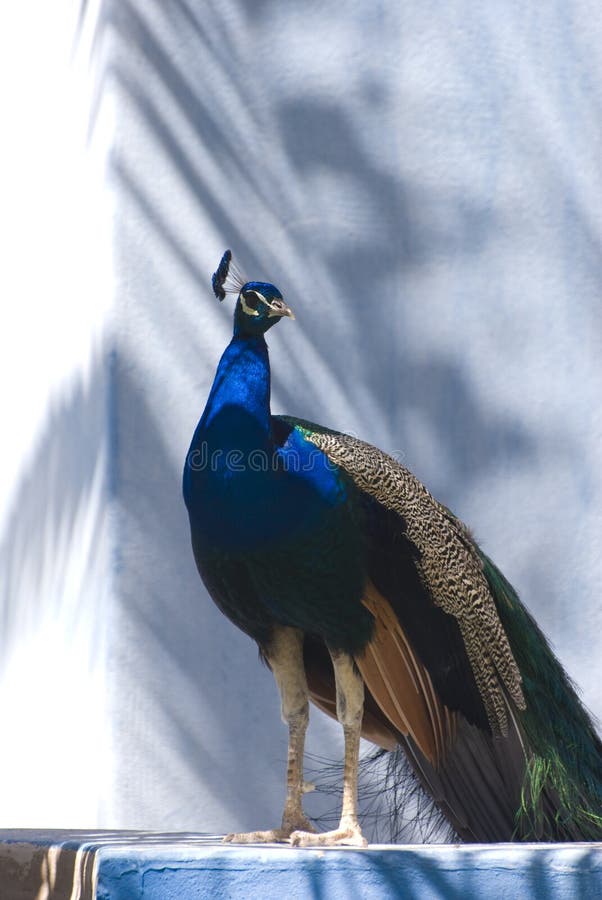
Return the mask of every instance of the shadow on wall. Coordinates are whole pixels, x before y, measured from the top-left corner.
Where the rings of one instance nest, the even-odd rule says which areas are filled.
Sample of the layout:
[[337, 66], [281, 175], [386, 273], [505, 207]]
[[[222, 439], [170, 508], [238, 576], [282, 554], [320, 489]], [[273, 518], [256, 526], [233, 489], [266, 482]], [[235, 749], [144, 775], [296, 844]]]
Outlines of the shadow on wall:
[[[97, 572], [99, 565], [98, 553], [103, 542], [103, 506], [101, 497], [105, 478], [106, 454], [106, 385], [101, 354], [98, 352], [86, 381], [79, 379], [51, 406], [46, 426], [37, 440], [15, 495], [12, 509], [7, 518], [4, 541], [0, 547], [0, 579], [2, 603], [2, 638], [8, 648], [14, 648], [34, 635], [47, 620], [74, 630], [74, 636], [87, 617], [93, 618], [98, 609], [88, 610], [80, 601], [79, 593]], [[11, 654], [3, 653], [0, 667], [7, 665]], [[90, 652], [97, 653], [99, 648], [91, 645]]]
[[[125, 140], [116, 150], [112, 171], [143, 255], [162, 271], [170, 293], [159, 301], [167, 306], [179, 292], [178, 272], [205, 286], [209, 273], [186, 248], [187, 217], [167, 216], [156, 200], [156, 186], [165, 170], [177, 175], [192, 209], [224, 246], [234, 245], [246, 266], [289, 284], [307, 313], [275, 340], [290, 352], [276, 375], [278, 398], [285, 411], [339, 426], [346, 410], [334, 404], [335, 392], [389, 451], [401, 447], [399, 424], [418, 406], [436, 445], [446, 447], [449, 480], [442, 498], [452, 505], [501, 457], [521, 464], [537, 455], [536, 440], [519, 421], [484, 408], [476, 389], [455, 359], [441, 354], [425, 363], [405, 335], [403, 306], [388, 288], [432, 258], [476, 254], [498, 227], [491, 209], [456, 193], [436, 193], [391, 174], [376, 158], [354, 124], [360, 116], [352, 95], [335, 105], [328, 96], [279, 98], [266, 127], [266, 78], [229, 33], [232, 23], [209, 4], [172, 0], [167, 21], [162, 3], [108, 0], [102, 22], [120, 44], [109, 76], [130, 110], [149, 157], [145, 168]], [[273, 826], [283, 791], [285, 744], [272, 677], [258, 665], [247, 638], [236, 631], [207, 598], [194, 568], [179, 482], [186, 445], [178, 451], [130, 348], [118, 346], [109, 373], [100, 354], [87, 380], [74, 386], [54, 407], [17, 491], [0, 554], [3, 654], [0, 665], [5, 673], [15, 650], [33, 640], [45, 622], [86, 645], [92, 667], [100, 653], [106, 612], [103, 495], [108, 466], [116, 538], [115, 587], [120, 606], [108, 664], [118, 675], [112, 698], [118, 747], [116, 779], [122, 810], [134, 809], [129, 826], [156, 821], [159, 809], [164, 828]], [[367, 198], [358, 219], [343, 205], [330, 210], [317, 176], [332, 184], [341, 181], [355, 197]], [[123, 314], [135, 314], [147, 304], [152, 328], [154, 310], [141, 285], [128, 287]], [[387, 87], [371, 80], [364, 87], [386, 113]], [[316, 306], [326, 289], [345, 299], [344, 310]], [[110, 386], [113, 444], [106, 448], [107, 376]], [[55, 686], [69, 718], [71, 684]], [[142, 238], [151, 233], [163, 250], [156, 259]], [[249, 19], [249, 49], [262, 25]], [[181, 429], [189, 437], [194, 423], [186, 422]], [[254, 5], [232, 5], [242, 14]], [[81, 21], [90, 4], [81, 0]], [[312, 347], [312, 357], [294, 348]], [[321, 362], [319, 379], [312, 358]]]
[[[106, 418], [106, 374], [99, 349], [85, 379], [78, 378], [49, 408], [46, 423], [24, 463], [0, 547], [0, 613], [1, 617], [0, 700], [5, 731], [0, 750], [0, 777], [4, 816], [12, 825], [33, 826], [42, 821], [57, 826], [96, 824], [105, 814], [109, 799], [105, 794], [109, 744], [104, 711], [106, 658], [105, 636], [111, 590], [108, 554], [106, 487], [107, 447]], [[94, 771], [94, 787], [82, 792], [81, 783]], [[23, 796], [24, 778], [28, 789]]]
[[[166, 36], [157, 33], [133, 0], [125, 0], [111, 7], [110, 24], [120, 36], [138, 49], [169, 101], [194, 131], [195, 141], [211, 159], [222, 178], [210, 179], [162, 107], [158, 90], [153, 90], [121, 60], [109, 73], [138, 116], [163, 165], [178, 173], [197, 209], [223, 238], [223, 246], [234, 246], [250, 272], [265, 272], [268, 265], [257, 249], [261, 241], [257, 219], [277, 211], [285, 228], [295, 233], [295, 246], [273, 261], [274, 281], [291, 284], [285, 254], [295, 254], [293, 271], [304, 258], [314, 258], [321, 236], [319, 228], [307, 227], [284, 182], [283, 170], [300, 185], [310, 184], [315, 171], [354, 182], [359, 193], [370, 198], [374, 221], [358, 229], [349, 228], [344, 240], [328, 241], [321, 262], [336, 278], [336, 295], [344, 300], [344, 316], [337, 319], [335, 309], [312, 315], [321, 286], [311, 281], [311, 297], [303, 280], [293, 284], [292, 297], [298, 297], [303, 313], [294, 326], [329, 365], [351, 409], [354, 403], [354, 384], [359, 380], [376, 416], [370, 424], [390, 451], [399, 450], [403, 440], [398, 427], [408, 410], [418, 407], [429, 424], [435, 445], [445, 445], [448, 468], [446, 479], [453, 483], [451, 501], [501, 457], [524, 461], [534, 454], [534, 444], [520, 421], [484, 409], [458, 361], [441, 355], [425, 363], [405, 337], [403, 304], [383, 286], [403, 283], [405, 272], [427, 265], [432, 257], [478, 254], [497, 226], [491, 206], [479, 207], [459, 190], [449, 194], [406, 183], [375, 165], [353, 122], [352, 112], [324, 97], [283, 102], [276, 111], [273, 138], [282, 151], [275, 169], [253, 165], [253, 134], [245, 133], [245, 143], [237, 138], [236, 126], [205, 84], [195, 86], [181, 63], [168, 53]], [[113, 175], [142, 220], [172, 256], [201, 287], [208, 283], [208, 274], [188, 252], [173, 225], [158, 206], [124, 151], [114, 157]], [[327, 386], [318, 383], [313, 369], [295, 349], [299, 336], [290, 332], [277, 336], [289, 350], [285, 371], [276, 371], [278, 403], [289, 413], [332, 423]], [[214, 58], [216, 39], [209, 36], [194, 3], [176, 0], [172, 25], [174, 32], [187, 28], [188, 57], [193, 46], [200, 60], [209, 55], [217, 69], [224, 64]], [[252, 184], [254, 199], [251, 213], [244, 203], [231, 203], [233, 193], [243, 195]], [[241, 101], [253, 106], [251, 90], [242, 80], [235, 85]], [[345, 318], [345, 346], [336, 347], [336, 326]], [[381, 342], [377, 352], [366, 343], [369, 334]], [[245, 229], [245, 213], [254, 223]], [[223, 185], [232, 178], [236, 189]]]
[[[266, 126], [253, 127], [253, 109], [265, 115], [253, 76], [230, 34], [228, 19], [198, 3], [174, 0], [166, 18], [159, 3], [108, 2], [105, 25], [122, 46], [108, 72], [128, 113], [133, 113], [134, 149], [123, 140], [113, 156], [112, 171], [136, 251], [144, 256], [144, 239], [150, 235], [146, 270], [157, 267], [170, 295], [153, 298], [153, 284], [129, 282], [124, 312], [156, 326], [156, 303], [171, 304], [180, 291], [177, 272], [205, 287], [210, 272], [188, 251], [187, 218], [180, 218], [156, 186], [168, 172], [186, 196], [186, 205], [225, 246], [234, 246], [249, 272], [273, 271], [273, 281], [288, 283], [309, 313], [298, 317], [296, 332], [280, 333], [274, 340], [289, 350], [286, 366], [276, 372], [278, 399], [286, 411], [335, 425], [331, 388], [354, 407], [358, 380], [370, 411], [370, 432], [391, 450], [400, 445], [396, 425], [416, 403], [428, 421], [436, 442], [446, 446], [454, 479], [453, 501], [498, 453], [524, 459], [534, 448], [518, 422], [485, 411], [464, 372], [451, 358], [432, 359], [427, 366], [406, 341], [401, 304], [384, 287], [401, 281], [401, 273], [427, 264], [431, 255], [476, 253], [496, 226], [490, 209], [477, 207], [458, 193], [440, 196], [404, 182], [376, 162], [353, 125], [354, 110], [319, 97], [280, 101], [269, 126], [270, 161], [263, 166]], [[132, 827], [152, 819], [159, 805], [164, 811], [163, 827], [195, 827], [195, 822], [237, 822], [237, 829], [272, 825], [279, 814], [284, 768], [284, 733], [276, 718], [277, 698], [270, 676], [259, 668], [245, 638], [208, 602], [194, 569], [174, 445], [140, 373], [149, 362], [130, 358], [131, 349], [119, 348], [114, 373], [116, 389], [116, 492], [121, 530], [117, 587], [123, 617], [116, 669], [130, 672], [132, 693], [117, 712], [117, 731], [133, 744], [133, 758], [153, 761], [148, 770], [133, 771], [127, 754], [120, 755], [119, 794], [137, 804]], [[311, 175], [318, 172], [349, 181], [357, 195], [370, 198], [357, 228], [344, 229], [345, 210], [331, 232]], [[335, 329], [331, 329], [307, 292], [307, 261], [317, 261], [314, 289], [319, 297], [326, 272], [334, 273], [336, 295], [345, 298], [344, 316], [334, 310]], [[211, 806], [197, 812], [195, 796], [181, 800], [199, 773]], [[378, 326], [379, 349], [366, 348], [366, 334], [375, 333], [374, 296], [382, 296], [381, 320], [396, 327]], [[315, 366], [294, 346], [310, 346], [323, 365], [328, 381], [317, 380]], [[263, 224], [283, 238], [279, 247], [263, 236]], [[345, 343], [336, 348], [333, 333], [344, 320]], [[126, 280], [129, 262], [127, 244], [119, 250]], [[366, 87], [386, 104], [386, 91], [373, 84]], [[248, 73], [249, 78], [232, 78], [236, 71]], [[431, 214], [415, 217], [427, 204]]]

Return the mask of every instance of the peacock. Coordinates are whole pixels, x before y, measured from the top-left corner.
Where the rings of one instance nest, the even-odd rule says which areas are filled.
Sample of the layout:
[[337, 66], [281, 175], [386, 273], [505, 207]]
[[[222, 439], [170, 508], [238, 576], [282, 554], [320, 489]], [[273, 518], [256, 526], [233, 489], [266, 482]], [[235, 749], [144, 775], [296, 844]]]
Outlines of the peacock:
[[[286, 796], [281, 825], [269, 830], [227, 835], [224, 840], [238, 843], [288, 841], [294, 846], [367, 845], [358, 820], [358, 762], [360, 735], [386, 752], [402, 749], [416, 777], [460, 839], [469, 842], [602, 840], [602, 743], [571, 682], [535, 622], [505, 577], [477, 544], [466, 526], [431, 494], [418, 479], [391, 456], [353, 436], [295, 418], [271, 414], [267, 330], [294, 314], [274, 284], [244, 280], [228, 249], [211, 281], [217, 299], [236, 296], [233, 336], [221, 358], [205, 409], [192, 438], [184, 469], [183, 492], [189, 516], [193, 554], [200, 576], [219, 609], [258, 644], [260, 655], [272, 671], [280, 693], [282, 717], [289, 730]], [[340, 722], [345, 736], [342, 805], [338, 828], [318, 834], [303, 811], [305, 739], [310, 701]]]

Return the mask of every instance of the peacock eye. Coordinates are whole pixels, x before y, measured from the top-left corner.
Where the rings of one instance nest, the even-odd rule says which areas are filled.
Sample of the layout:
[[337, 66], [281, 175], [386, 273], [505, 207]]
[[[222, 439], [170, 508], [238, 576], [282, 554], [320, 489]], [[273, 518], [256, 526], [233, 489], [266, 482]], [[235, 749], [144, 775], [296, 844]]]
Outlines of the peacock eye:
[[252, 291], [243, 292], [242, 296], [247, 307], [252, 310], [256, 310], [259, 304], [259, 298], [256, 292]]

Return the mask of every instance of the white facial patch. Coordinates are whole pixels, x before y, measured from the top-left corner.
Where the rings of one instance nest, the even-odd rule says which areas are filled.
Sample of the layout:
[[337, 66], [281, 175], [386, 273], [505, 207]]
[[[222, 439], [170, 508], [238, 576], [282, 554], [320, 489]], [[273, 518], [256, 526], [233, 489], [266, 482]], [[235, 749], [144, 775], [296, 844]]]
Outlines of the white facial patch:
[[[256, 308], [255, 310], [248, 306], [244, 299], [244, 295], [241, 293], [240, 298], [241, 304], [243, 311], [248, 315], [253, 316], [257, 316], [260, 314]], [[269, 305], [264, 296], [260, 292], [256, 291], [249, 291], [246, 293], [254, 293], [264, 304]]]

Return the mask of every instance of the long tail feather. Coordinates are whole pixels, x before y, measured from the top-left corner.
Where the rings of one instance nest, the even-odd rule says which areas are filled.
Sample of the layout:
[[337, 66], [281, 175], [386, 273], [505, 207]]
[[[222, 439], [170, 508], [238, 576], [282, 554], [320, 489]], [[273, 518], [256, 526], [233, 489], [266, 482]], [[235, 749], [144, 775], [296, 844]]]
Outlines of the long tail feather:
[[526, 706], [518, 715], [529, 749], [529, 759], [523, 784], [517, 826], [517, 836], [524, 840], [602, 840], [602, 745], [590, 717], [583, 706], [570, 679], [553, 653], [545, 637], [505, 577], [488, 557], [479, 550], [485, 576], [495, 601], [499, 616], [507, 635], [521, 673]]

